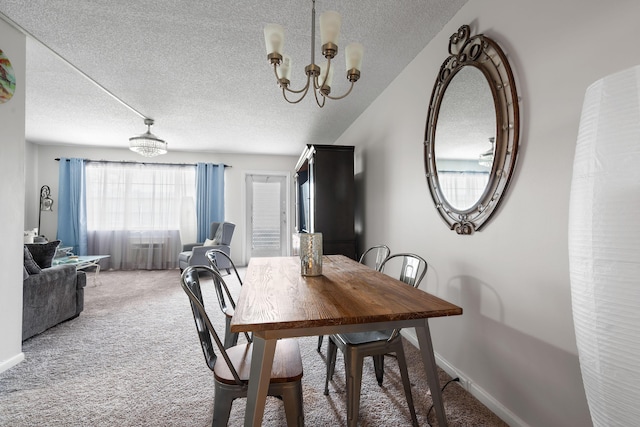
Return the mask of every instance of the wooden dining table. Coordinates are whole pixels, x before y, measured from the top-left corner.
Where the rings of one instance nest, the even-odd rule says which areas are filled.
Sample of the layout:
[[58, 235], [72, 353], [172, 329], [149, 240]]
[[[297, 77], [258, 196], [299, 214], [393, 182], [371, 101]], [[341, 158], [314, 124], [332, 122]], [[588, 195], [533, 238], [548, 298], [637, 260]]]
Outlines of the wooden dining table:
[[415, 328], [438, 422], [441, 427], [447, 425], [428, 322], [429, 318], [462, 314], [462, 308], [368, 267], [342, 255], [324, 255], [321, 276], [301, 276], [300, 257], [251, 258], [245, 276], [231, 324], [231, 332], [253, 332], [253, 348], [245, 420], [245, 426], [261, 426], [277, 339], [409, 327]]

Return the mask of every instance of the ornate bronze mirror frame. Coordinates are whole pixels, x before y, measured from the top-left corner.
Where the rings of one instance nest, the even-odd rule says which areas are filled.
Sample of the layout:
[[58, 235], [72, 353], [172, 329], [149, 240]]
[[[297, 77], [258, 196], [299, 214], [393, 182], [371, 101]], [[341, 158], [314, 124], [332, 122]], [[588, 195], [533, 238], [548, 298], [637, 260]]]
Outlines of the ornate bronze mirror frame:
[[434, 86], [430, 102], [425, 134], [424, 158], [428, 185], [437, 210], [448, 226], [459, 234], [468, 235], [481, 230], [494, 213], [506, 191], [515, 168], [519, 141], [519, 111], [518, 98], [513, 74], [505, 54], [493, 40], [481, 34], [470, 37], [470, 26], [464, 25], [449, 38], [449, 56], [442, 64]]

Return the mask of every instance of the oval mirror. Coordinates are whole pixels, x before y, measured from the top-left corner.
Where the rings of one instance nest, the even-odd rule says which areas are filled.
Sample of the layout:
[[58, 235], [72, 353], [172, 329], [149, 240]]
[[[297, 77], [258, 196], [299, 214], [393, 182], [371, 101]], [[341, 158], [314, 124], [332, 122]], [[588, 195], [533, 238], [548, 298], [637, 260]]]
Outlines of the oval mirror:
[[495, 105], [489, 82], [480, 69], [471, 66], [460, 69], [452, 78], [442, 100], [439, 111], [438, 125], [436, 129], [435, 138], [437, 142], [434, 146], [436, 168], [439, 182], [444, 198], [452, 208], [462, 211], [470, 210], [481, 198], [487, 186], [494, 156], [493, 151], [496, 129]]
[[482, 35], [471, 37], [469, 26], [463, 26], [450, 38], [449, 51], [450, 55], [442, 65], [432, 93], [425, 135], [425, 165], [428, 184], [437, 210], [450, 228], [460, 234], [470, 234], [481, 229], [495, 211], [507, 187], [513, 172], [517, 155], [519, 131], [519, 114], [516, 89], [512, 73], [505, 55], [492, 40]]

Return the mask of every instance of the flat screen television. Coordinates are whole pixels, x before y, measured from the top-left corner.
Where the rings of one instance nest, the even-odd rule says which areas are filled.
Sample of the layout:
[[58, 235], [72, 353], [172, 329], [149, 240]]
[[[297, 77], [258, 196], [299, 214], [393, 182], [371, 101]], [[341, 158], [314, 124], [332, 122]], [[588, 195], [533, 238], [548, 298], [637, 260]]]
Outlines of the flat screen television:
[[297, 213], [296, 211], [297, 219], [296, 223], [298, 232], [311, 232], [310, 227], [310, 184], [307, 171], [299, 171], [297, 178]]

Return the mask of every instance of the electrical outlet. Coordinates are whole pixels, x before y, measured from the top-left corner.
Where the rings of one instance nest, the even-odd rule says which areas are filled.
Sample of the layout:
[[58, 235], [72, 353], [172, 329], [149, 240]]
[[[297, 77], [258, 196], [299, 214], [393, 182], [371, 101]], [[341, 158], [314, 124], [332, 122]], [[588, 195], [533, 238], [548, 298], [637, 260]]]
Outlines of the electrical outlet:
[[458, 376], [460, 385], [466, 390], [469, 391], [469, 381], [466, 377], [460, 376]]

